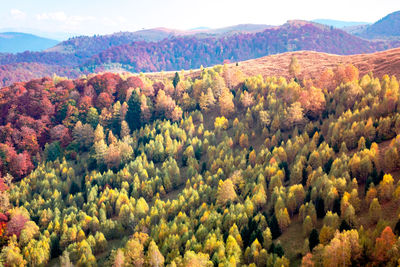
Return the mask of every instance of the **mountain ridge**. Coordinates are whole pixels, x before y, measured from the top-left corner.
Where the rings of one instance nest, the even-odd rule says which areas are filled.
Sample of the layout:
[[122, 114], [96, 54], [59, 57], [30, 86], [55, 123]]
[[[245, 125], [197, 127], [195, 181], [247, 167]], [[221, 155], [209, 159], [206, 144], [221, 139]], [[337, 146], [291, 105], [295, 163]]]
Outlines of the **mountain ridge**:
[[0, 53], [17, 53], [27, 51], [41, 51], [51, 47], [59, 43], [57, 40], [54, 40], [27, 33], [15, 32], [2, 32], [0, 35]]

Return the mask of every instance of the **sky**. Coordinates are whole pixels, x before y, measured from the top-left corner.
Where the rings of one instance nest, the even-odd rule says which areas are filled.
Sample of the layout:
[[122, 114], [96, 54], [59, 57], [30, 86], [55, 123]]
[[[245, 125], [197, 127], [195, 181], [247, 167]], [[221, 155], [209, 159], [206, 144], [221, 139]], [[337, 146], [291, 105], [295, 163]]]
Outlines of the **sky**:
[[400, 0], [332, 0], [328, 1], [320, 0], [199, 0], [195, 1], [187, 0], [37, 0], [0, 0], [0, 29], [17, 29], [40, 33], [66, 33], [66, 35], [82, 35], [105, 34], [122, 31], [133, 31], [158, 27], [162, 27], [185, 30], [200, 27], [216, 28], [245, 23], [276, 25], [282, 24], [291, 19], [302, 19], [306, 20], [321, 19], [330, 19], [350, 21], [374, 22], [392, 12], [400, 10]]

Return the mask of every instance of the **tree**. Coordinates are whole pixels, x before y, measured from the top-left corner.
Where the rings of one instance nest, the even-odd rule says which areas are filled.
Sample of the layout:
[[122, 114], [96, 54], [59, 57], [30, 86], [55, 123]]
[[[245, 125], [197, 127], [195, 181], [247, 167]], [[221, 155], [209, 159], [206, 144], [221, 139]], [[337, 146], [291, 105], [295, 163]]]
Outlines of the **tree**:
[[125, 265], [129, 266], [133, 266], [140, 267], [144, 266], [144, 262], [143, 245], [135, 238], [133, 238], [128, 241], [125, 248]]
[[252, 106], [253, 106], [254, 102], [254, 99], [252, 94], [246, 91], [244, 91], [240, 98], [241, 103], [244, 108], [246, 109]]
[[21, 254], [21, 251], [17, 243], [16, 238], [14, 235], [9, 242], [8, 245], [3, 248], [0, 255], [2, 262], [6, 263], [8, 265], [6, 266], [20, 267], [28, 265], [26, 261]]
[[234, 186], [231, 180], [229, 179], [224, 180], [226, 181], [220, 181], [218, 189], [217, 199], [217, 203], [218, 203], [223, 206], [227, 204], [228, 202], [236, 200], [237, 196], [235, 191]]
[[202, 92], [200, 97], [199, 102], [200, 107], [203, 111], [207, 111], [212, 108], [215, 104], [215, 100], [214, 95], [211, 88], [208, 88], [206, 94], [203, 93], [205, 92]]
[[291, 61], [289, 65], [289, 74], [296, 79], [297, 79], [300, 72], [300, 64], [299, 64], [296, 56], [292, 56]]
[[303, 108], [301, 107], [301, 103], [296, 101], [297, 102], [292, 103], [290, 107], [288, 108], [287, 123], [288, 128], [294, 127], [299, 125], [303, 124], [304, 120], [303, 115]]
[[65, 250], [62, 255], [61, 257], [60, 255], [60, 266], [67, 267], [72, 267], [74, 266], [70, 260], [69, 254], [67, 250]]
[[90, 124], [86, 124], [82, 125], [81, 121], [78, 121], [75, 126], [73, 130], [73, 137], [75, 141], [80, 147], [88, 149], [92, 146], [94, 138], [94, 131], [91, 125]]
[[335, 231], [332, 227], [324, 225], [320, 231], [319, 238], [319, 242], [324, 245], [327, 245], [332, 238], [334, 237]]
[[141, 126], [141, 103], [140, 98], [136, 90], [134, 90], [128, 102], [128, 110], [126, 116], [126, 120], [131, 131], [132, 130], [133, 131], [139, 129]]
[[303, 232], [304, 236], [309, 236], [314, 226], [313, 227], [313, 223], [311, 217], [307, 215], [303, 222]]
[[324, 109], [325, 109], [325, 103], [326, 105], [325, 97], [321, 89], [311, 86], [310, 88], [306, 89], [303, 90], [300, 94], [299, 103], [300, 101], [301, 105], [304, 109], [306, 115], [311, 119], [315, 119], [319, 117]]
[[373, 223], [377, 223], [377, 222], [381, 216], [381, 206], [377, 198], [374, 198], [371, 203], [369, 209], [369, 216]]
[[240, 264], [241, 260], [241, 256], [242, 252], [240, 247], [237, 243], [236, 239], [230, 235], [229, 235], [226, 242], [226, 253], [228, 258], [233, 257], [234, 257], [236, 264]]
[[282, 232], [288, 227], [291, 221], [288, 213], [287, 208], [283, 208], [285, 209], [280, 209], [278, 210], [276, 218], [277, 218], [279, 226]]
[[23, 229], [25, 225], [29, 220], [29, 215], [26, 211], [19, 209], [15, 209], [17, 210], [14, 210], [11, 216], [11, 218], [7, 225], [7, 234], [11, 236], [15, 234], [18, 239], [20, 235], [20, 234]]
[[180, 81], [180, 77], [178, 73], [179, 72], [175, 72], [175, 75], [173, 79], [173, 85], [176, 90], [178, 84]]
[[308, 253], [304, 256], [303, 256], [301, 264], [302, 267], [314, 267], [315, 265], [313, 261], [312, 260], [312, 254], [310, 253]]
[[147, 256], [147, 262], [149, 266], [154, 267], [160, 267], [164, 266], [164, 258], [163, 256], [159, 250], [155, 242], [153, 241], [151, 241], [148, 249]]
[[121, 250], [123, 249], [118, 249], [116, 253], [112, 267], [123, 267], [124, 265], [124, 260], [125, 260], [123, 251]]
[[309, 246], [311, 252], [315, 246], [316, 247], [319, 243], [319, 236], [318, 232], [314, 227], [311, 232], [309, 238]]
[[223, 116], [221, 117], [216, 117], [215, 119], [214, 126], [216, 130], [221, 129], [225, 130], [227, 129], [229, 125], [229, 121], [224, 117]]
[[275, 214], [274, 213], [269, 223], [269, 227], [271, 231], [272, 237], [272, 239], [276, 239], [277, 238], [281, 235], [281, 231]]
[[239, 145], [243, 148], [247, 148], [249, 145], [247, 134], [243, 133], [242, 134], [240, 137], [239, 141]]
[[380, 236], [376, 239], [375, 246], [373, 254], [375, 260], [379, 263], [383, 263], [389, 259], [389, 252], [392, 247], [395, 243], [397, 239], [395, 235], [393, 234], [392, 230], [388, 225], [382, 232]]
[[19, 236], [21, 246], [24, 246], [29, 243], [29, 241], [35, 238], [39, 233], [39, 228], [36, 224], [36, 223], [32, 221], [27, 221], [29, 222], [26, 222], [20, 234], [20, 238]]
[[233, 101], [233, 96], [231, 92], [226, 88], [224, 88], [220, 97], [219, 96], [220, 112], [222, 116], [228, 117], [234, 112], [234, 108], [235, 108]]
[[391, 199], [394, 188], [393, 182], [394, 182], [393, 178], [391, 174], [386, 174], [383, 176], [383, 180], [380, 183], [378, 187], [379, 198], [383, 201], [387, 201]]

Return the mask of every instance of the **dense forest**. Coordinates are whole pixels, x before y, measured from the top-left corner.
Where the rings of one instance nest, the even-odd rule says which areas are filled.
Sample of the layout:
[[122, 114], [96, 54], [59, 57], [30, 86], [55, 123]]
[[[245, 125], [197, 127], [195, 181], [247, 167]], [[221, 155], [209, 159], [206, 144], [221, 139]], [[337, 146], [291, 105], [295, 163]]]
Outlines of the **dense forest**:
[[42, 52], [28, 52], [13, 54], [0, 54], [0, 62], [2, 70], [0, 78], [0, 86], [7, 86], [28, 76], [28, 80], [45, 76], [51, 76], [55, 73], [59, 76], [77, 78], [79, 74], [85, 74], [102, 71], [113, 70], [127, 70], [135, 73], [189, 69], [198, 69], [202, 65], [206, 67], [221, 64], [226, 60], [233, 62], [251, 59], [290, 51], [309, 50], [344, 55], [366, 53], [370, 53], [400, 46], [400, 41], [369, 41], [349, 34], [341, 30], [310, 22], [302, 21], [291, 21], [281, 26], [269, 28], [262, 32], [252, 33], [241, 33], [229, 35], [218, 35], [210, 37], [193, 35], [189, 36], [174, 36], [151, 42], [139, 34], [122, 33], [111, 35], [73, 38], [48, 51]]
[[292, 78], [252, 76], [246, 78], [236, 67], [218, 66], [202, 70], [200, 76], [191, 78], [178, 73], [171, 79], [152, 80], [144, 75], [114, 74], [106, 73], [69, 80], [57, 76], [16, 83], [0, 90], [0, 226], [1, 262], [6, 266], [287, 266], [397, 266], [400, 262], [399, 178], [400, 158], [400, 96], [398, 80], [393, 76], [374, 77], [372, 73], [360, 77], [357, 69], [351, 65], [322, 70], [320, 76], [310, 80], [302, 79], [300, 62], [293, 58], [289, 68]]

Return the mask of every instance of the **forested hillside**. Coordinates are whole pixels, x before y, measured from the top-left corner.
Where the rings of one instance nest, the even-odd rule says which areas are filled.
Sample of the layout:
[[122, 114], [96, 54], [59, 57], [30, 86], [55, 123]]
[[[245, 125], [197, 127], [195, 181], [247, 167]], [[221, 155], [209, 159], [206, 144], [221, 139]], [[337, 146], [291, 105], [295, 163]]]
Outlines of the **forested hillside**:
[[301, 70], [302, 62], [293, 57], [289, 66], [290, 79], [279, 77], [245, 76], [238, 68], [219, 66], [203, 70], [197, 79], [176, 72], [174, 78], [150, 79], [144, 75], [135, 76], [106, 73], [73, 80], [56, 77], [17, 83], [0, 90], [0, 164], [2, 177], [0, 181], [1, 259], [6, 266], [109, 266], [295, 266], [398, 266], [400, 258], [399, 183], [400, 149], [399, 83], [395, 76], [376, 78], [372, 73], [359, 77], [359, 71], [353, 65], [341, 65], [331, 69], [323, 69], [311, 79], [304, 79]]
[[135, 72], [189, 69], [197, 68], [201, 65], [206, 66], [221, 64], [224, 60], [239, 61], [290, 51], [309, 50], [344, 55], [374, 52], [387, 49], [396, 45], [384, 42], [372, 42], [366, 41], [337, 29], [333, 29], [325, 26], [304, 21], [291, 21], [281, 26], [268, 29], [262, 32], [253, 34], [240, 34], [224, 38], [206, 38], [186, 37], [167, 39], [156, 43], [136, 42], [129, 44], [110, 48], [94, 56], [83, 65], [91, 70], [114, 63], [121, 64], [124, 69]]
[[369, 39], [400, 39], [400, 11], [396, 11], [386, 16], [375, 23], [364, 28], [357, 32], [354, 33], [358, 36]]

